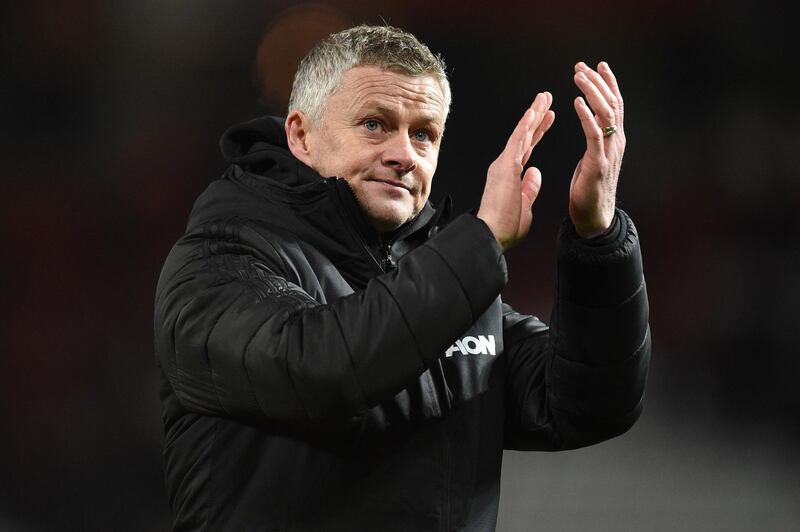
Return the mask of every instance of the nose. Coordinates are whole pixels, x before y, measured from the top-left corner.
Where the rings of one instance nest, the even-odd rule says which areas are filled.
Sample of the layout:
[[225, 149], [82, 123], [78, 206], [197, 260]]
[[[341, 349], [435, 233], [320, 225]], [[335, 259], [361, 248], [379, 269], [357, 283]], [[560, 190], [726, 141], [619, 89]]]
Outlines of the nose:
[[386, 147], [382, 155], [382, 161], [383, 165], [402, 173], [407, 173], [413, 171], [417, 165], [417, 154], [407, 133], [398, 132], [388, 140]]

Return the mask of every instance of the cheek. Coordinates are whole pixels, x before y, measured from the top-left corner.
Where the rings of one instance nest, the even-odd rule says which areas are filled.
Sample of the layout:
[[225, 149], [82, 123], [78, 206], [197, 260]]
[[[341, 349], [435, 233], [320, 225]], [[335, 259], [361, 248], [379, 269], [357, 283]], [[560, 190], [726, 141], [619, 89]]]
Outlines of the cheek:
[[431, 162], [426, 162], [423, 168], [423, 172], [420, 177], [421, 191], [426, 197], [430, 191], [433, 178], [436, 168], [436, 162], [435, 160]]
[[345, 142], [333, 135], [326, 135], [319, 138], [318, 143], [315, 147], [315, 169], [324, 177], [330, 177], [334, 176], [347, 178], [353, 175], [357, 165], [354, 155], [355, 150]]
[[343, 176], [353, 179], [362, 179], [372, 174], [375, 166], [380, 164], [380, 160], [375, 155], [372, 150], [366, 149], [362, 146], [345, 147], [339, 151], [337, 159], [335, 163], [342, 172]]

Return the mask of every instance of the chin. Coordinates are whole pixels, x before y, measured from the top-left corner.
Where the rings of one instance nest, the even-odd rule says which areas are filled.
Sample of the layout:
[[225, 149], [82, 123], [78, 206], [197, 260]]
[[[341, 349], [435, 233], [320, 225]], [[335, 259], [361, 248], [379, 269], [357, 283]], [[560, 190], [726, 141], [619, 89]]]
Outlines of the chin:
[[383, 233], [395, 230], [414, 217], [415, 213], [412, 209], [404, 208], [400, 209], [396, 208], [385, 208], [380, 210], [372, 209], [367, 210], [367, 214], [372, 224], [378, 231]]

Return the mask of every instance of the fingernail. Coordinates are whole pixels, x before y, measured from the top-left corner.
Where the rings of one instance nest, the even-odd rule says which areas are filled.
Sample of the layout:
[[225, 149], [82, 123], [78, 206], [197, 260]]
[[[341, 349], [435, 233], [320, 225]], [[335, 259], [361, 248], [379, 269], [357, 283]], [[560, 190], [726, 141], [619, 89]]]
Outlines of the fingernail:
[[606, 70], [609, 70], [610, 72], [610, 68], [607, 62], [603, 61], [600, 63], [600, 67]]

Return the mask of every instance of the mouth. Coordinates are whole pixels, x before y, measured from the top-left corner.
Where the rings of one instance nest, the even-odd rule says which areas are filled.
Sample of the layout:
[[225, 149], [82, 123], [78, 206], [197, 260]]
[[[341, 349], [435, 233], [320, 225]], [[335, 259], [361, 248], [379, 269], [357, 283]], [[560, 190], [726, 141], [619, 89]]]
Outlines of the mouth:
[[370, 181], [397, 188], [405, 190], [411, 193], [411, 187], [401, 181], [397, 180], [377, 178], [372, 178], [368, 180]]

